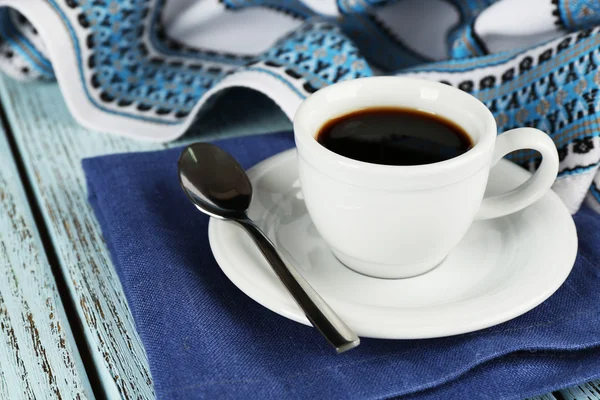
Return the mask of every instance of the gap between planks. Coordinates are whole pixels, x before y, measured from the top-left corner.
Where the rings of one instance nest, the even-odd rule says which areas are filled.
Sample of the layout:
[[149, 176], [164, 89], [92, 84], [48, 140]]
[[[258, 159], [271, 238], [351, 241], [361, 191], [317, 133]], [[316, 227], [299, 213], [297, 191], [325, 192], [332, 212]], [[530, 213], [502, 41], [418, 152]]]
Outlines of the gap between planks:
[[67, 287], [65, 277], [59, 264], [58, 258], [51, 241], [47, 226], [41, 213], [40, 205], [33, 193], [32, 185], [27, 175], [22, 158], [15, 141], [12, 130], [7, 118], [4, 106], [0, 101], [0, 122], [5, 133], [17, 170], [18, 174], [26, 195], [42, 245], [55, 280], [56, 286], [72, 332], [75, 343], [86, 372], [95, 399], [108, 399], [92, 358], [91, 352], [87, 344], [82, 322], [75, 308], [72, 297]]

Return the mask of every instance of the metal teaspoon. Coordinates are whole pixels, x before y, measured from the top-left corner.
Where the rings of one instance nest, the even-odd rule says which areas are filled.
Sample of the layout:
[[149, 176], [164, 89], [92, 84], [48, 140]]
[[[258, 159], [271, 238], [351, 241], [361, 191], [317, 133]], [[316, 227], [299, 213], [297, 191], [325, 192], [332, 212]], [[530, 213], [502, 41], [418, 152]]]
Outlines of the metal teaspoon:
[[273, 244], [253, 221], [246, 215], [252, 196], [252, 185], [244, 170], [233, 157], [215, 145], [204, 143], [196, 143], [185, 148], [178, 161], [180, 184], [190, 200], [199, 210], [212, 217], [235, 221], [249, 234], [269, 264], [315, 328], [335, 347], [338, 353], [354, 348], [360, 344], [360, 339], [329, 306], [300, 274], [288, 263], [283, 260], [276, 250]]

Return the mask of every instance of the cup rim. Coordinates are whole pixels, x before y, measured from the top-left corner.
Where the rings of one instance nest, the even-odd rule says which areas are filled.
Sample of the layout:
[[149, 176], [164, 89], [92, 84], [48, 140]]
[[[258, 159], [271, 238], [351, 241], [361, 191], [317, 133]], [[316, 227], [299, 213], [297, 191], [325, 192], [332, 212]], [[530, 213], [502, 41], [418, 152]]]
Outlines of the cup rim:
[[[309, 154], [351, 169], [369, 170], [384, 175], [415, 177], [433, 174], [440, 171], [464, 166], [489, 153], [490, 148], [494, 146], [497, 130], [495, 118], [489, 109], [477, 98], [461, 90], [442, 83], [418, 78], [393, 76], [379, 76], [354, 79], [334, 84], [320, 89], [305, 99], [296, 112], [293, 121], [294, 136], [298, 148], [305, 147]], [[472, 148], [460, 155], [443, 161], [428, 164], [412, 165], [393, 165], [377, 164], [353, 159], [336, 153], [325, 147], [317, 141], [316, 136], [317, 132], [311, 132], [302, 126], [310, 111], [334, 92], [350, 91], [354, 89], [366, 85], [379, 88], [383, 85], [397, 90], [407, 85], [429, 88], [450, 94], [458, 98], [471, 106], [484, 122], [485, 127], [476, 141], [471, 133], [467, 132], [474, 143]], [[374, 101], [371, 107], [388, 106]], [[345, 114], [332, 115], [328, 118], [332, 119]], [[357, 107], [357, 111], [365, 107]]]

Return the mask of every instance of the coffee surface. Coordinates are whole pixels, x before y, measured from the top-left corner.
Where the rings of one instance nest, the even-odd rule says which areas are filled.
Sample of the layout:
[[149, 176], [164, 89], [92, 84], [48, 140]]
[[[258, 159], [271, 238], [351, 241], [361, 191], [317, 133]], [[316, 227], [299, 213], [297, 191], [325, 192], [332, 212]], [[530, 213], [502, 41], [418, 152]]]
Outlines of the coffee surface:
[[429, 164], [444, 161], [460, 155], [472, 148], [473, 143], [470, 137], [460, 126], [442, 117], [415, 109], [391, 108], [371, 108], [353, 112], [328, 121], [317, 134], [317, 141], [325, 147], [337, 154], [360, 161], [377, 164], [403, 166]]

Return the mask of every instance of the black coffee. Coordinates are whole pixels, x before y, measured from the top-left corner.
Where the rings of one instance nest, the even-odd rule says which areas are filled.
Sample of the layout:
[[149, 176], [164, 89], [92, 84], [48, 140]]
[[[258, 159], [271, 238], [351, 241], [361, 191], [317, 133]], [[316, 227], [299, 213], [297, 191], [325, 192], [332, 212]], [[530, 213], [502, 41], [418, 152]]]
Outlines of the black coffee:
[[317, 136], [317, 141], [325, 147], [340, 155], [357, 160], [376, 164], [393, 165], [418, 165], [434, 163], [450, 159], [466, 152], [474, 146], [472, 140], [463, 129], [447, 119], [418, 110], [398, 108], [372, 108], [354, 112], [329, 121], [323, 126]]

